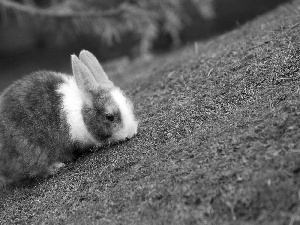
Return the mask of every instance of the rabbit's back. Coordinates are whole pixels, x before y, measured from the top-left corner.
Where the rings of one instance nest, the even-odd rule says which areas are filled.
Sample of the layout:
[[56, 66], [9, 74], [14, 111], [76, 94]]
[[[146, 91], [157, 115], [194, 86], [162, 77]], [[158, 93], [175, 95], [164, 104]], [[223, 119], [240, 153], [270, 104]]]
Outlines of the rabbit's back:
[[27, 76], [11, 85], [0, 97], [0, 175], [13, 179], [19, 179], [19, 177], [34, 176], [44, 172], [50, 164], [56, 161], [61, 161], [68, 156], [67, 152], [70, 150], [71, 146], [69, 135], [68, 126], [65, 120], [65, 116], [61, 108], [62, 97], [56, 90], [64, 81], [64, 75], [46, 71], [40, 71]]

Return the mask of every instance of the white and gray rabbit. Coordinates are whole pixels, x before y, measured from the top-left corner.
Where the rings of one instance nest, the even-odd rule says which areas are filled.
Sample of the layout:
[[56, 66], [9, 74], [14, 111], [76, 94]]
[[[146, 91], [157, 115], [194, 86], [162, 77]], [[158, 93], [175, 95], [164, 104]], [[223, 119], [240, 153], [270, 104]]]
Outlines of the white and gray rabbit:
[[53, 174], [67, 162], [73, 159], [74, 148], [85, 149], [86, 147], [99, 146], [132, 138], [137, 132], [138, 123], [133, 112], [133, 106], [130, 100], [124, 96], [123, 92], [110, 81], [97, 59], [90, 52], [83, 50], [78, 57], [73, 54], [71, 57], [73, 76], [49, 71], [41, 71], [33, 73], [15, 82], [0, 95], [0, 183], [5, 184], [18, 181], [24, 178], [39, 176], [45, 176]]

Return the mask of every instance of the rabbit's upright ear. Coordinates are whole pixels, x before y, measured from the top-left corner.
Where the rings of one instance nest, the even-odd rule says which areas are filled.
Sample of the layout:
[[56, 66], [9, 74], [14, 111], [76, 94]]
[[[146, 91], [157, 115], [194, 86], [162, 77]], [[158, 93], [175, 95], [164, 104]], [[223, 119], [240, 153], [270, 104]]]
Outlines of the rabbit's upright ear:
[[109, 89], [113, 87], [114, 87], [114, 85], [110, 80], [97, 59], [93, 54], [86, 50], [82, 50], [80, 53], [79, 57], [81, 61], [91, 72], [97, 82], [100, 86], [101, 88], [105, 89]]
[[97, 85], [97, 83], [94, 77], [89, 69], [79, 60], [77, 56], [73, 55], [71, 57], [73, 76], [74, 75], [76, 83], [78, 87], [82, 92], [86, 94], [91, 90], [92, 90], [96, 89]]

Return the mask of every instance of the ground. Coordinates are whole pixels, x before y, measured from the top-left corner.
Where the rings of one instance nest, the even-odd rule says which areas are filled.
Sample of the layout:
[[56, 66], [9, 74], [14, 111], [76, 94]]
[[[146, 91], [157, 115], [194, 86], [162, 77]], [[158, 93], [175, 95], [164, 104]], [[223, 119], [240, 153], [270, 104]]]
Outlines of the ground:
[[159, 67], [139, 72], [142, 78], [129, 80], [121, 85], [133, 99], [140, 124], [138, 135], [129, 141], [109, 148], [95, 149], [67, 166], [56, 175], [48, 179], [38, 181], [30, 185], [2, 191], [0, 207], [0, 219], [3, 223], [52, 224], [272, 224], [298, 224], [300, 220], [300, 87], [300, 44], [299, 1], [294, 1], [292, 5], [285, 5], [233, 31], [203, 43], [198, 43], [169, 55], [166, 60], [155, 60]]

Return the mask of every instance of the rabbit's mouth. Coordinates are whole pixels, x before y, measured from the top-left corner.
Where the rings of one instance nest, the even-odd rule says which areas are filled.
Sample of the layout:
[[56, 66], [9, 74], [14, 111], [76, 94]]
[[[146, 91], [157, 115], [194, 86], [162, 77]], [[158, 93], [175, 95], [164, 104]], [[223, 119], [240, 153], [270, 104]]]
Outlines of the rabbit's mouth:
[[120, 144], [124, 143], [128, 141], [136, 135], [136, 133], [132, 134], [128, 135], [130, 136], [120, 138], [120, 136], [113, 136], [110, 138], [106, 140], [106, 143], [109, 145], [113, 145], [117, 143]]
[[130, 125], [124, 127], [114, 134], [112, 137], [115, 141], [125, 141], [130, 139], [134, 137], [137, 133], [138, 126], [138, 122], [134, 120], [135, 121], [132, 121]]
[[121, 144], [124, 143], [130, 139], [118, 140], [117, 140], [110, 138], [111, 139], [107, 139], [103, 144], [105, 146], [113, 146], [117, 144]]

